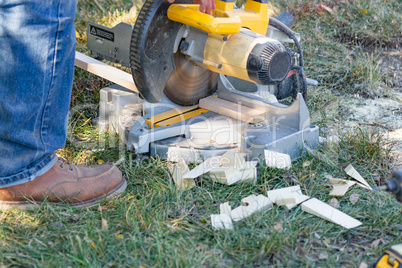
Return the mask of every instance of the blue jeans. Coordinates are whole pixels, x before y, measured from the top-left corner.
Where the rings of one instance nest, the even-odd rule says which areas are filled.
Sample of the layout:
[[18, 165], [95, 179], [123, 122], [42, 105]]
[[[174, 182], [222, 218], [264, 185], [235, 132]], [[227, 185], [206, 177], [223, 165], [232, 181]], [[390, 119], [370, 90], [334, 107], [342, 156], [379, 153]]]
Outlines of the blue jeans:
[[57, 158], [54, 152], [65, 145], [67, 130], [67, 123], [74, 70], [75, 36], [74, 20], [76, 5], [76, 0], [0, 0], [0, 188], [21, 184], [32, 180], [48, 171], [56, 162]]

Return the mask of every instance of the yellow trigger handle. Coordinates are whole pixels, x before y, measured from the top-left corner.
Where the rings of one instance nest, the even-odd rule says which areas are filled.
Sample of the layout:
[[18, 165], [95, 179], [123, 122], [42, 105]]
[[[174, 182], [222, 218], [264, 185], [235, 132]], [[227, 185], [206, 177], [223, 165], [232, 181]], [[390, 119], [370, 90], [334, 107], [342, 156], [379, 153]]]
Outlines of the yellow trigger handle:
[[[168, 10], [168, 18], [171, 20], [186, 24], [195, 28], [199, 29], [208, 33], [217, 34], [234, 34], [240, 31], [241, 25], [241, 21], [239, 17], [229, 13], [222, 13], [223, 17], [216, 17], [199, 11], [199, 5], [191, 4], [172, 4]], [[215, 13], [215, 9], [213, 12]]]
[[248, 0], [244, 10], [240, 9], [233, 10], [233, 2], [229, 0], [230, 1], [215, 0], [216, 9], [212, 11], [213, 15], [206, 14], [199, 11], [199, 5], [195, 4], [172, 4], [168, 9], [167, 15], [170, 20], [182, 23], [212, 34], [233, 34], [238, 33], [241, 27], [245, 27], [255, 32], [265, 35], [269, 19], [267, 14], [268, 6], [267, 1], [255, 0]]

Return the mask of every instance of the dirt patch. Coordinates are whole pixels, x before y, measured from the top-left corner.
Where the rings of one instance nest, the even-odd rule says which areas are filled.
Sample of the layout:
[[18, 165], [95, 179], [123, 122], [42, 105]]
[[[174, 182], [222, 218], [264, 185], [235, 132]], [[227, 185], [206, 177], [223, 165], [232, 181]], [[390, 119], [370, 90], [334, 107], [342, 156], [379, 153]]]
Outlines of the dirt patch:
[[381, 127], [391, 131], [402, 128], [402, 93], [395, 93], [395, 95], [400, 101], [387, 98], [370, 99], [360, 98], [345, 98], [343, 102], [343, 111], [346, 117], [345, 126], [349, 127], [357, 125], [369, 125]]
[[402, 38], [400, 37], [395, 37], [385, 41], [379, 39], [375, 37], [365, 36], [356, 36], [352, 34], [348, 33], [343, 33], [332, 36], [336, 42], [344, 43], [347, 44], [351, 46], [358, 46], [363, 48], [372, 50], [373, 49], [400, 49], [402, 46]]

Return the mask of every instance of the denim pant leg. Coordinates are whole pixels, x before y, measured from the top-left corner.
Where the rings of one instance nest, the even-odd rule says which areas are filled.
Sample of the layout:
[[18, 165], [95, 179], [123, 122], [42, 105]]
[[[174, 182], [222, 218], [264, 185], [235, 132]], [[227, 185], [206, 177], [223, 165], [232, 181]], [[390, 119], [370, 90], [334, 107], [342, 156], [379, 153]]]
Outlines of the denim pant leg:
[[48, 171], [55, 163], [57, 159], [54, 151], [64, 146], [66, 140], [68, 115], [74, 70], [75, 36], [74, 20], [76, 5], [76, 0], [46, 0], [0, 0], [0, 188], [21, 184], [30, 181]]

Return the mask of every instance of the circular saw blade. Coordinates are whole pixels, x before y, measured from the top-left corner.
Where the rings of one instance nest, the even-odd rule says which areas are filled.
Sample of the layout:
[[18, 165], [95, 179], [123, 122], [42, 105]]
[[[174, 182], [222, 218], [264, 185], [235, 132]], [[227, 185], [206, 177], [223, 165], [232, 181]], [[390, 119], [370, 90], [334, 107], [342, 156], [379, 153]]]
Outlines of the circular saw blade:
[[[169, 1], [163, 0], [146, 0], [139, 13], [133, 28], [130, 45], [130, 61], [133, 79], [141, 96], [147, 101], [153, 103], [159, 102], [163, 96], [163, 91], [171, 75], [174, 70], [173, 53], [176, 37], [182, 24], [169, 20], [167, 16], [167, 11], [170, 5]], [[176, 0], [175, 3], [189, 3], [193, 0]]]
[[[133, 78], [139, 92], [142, 97], [147, 101], [153, 103], [159, 102], [165, 94], [173, 101], [181, 105], [191, 105], [197, 103], [199, 99], [211, 94], [217, 87], [218, 74], [213, 73], [206, 69], [194, 65], [187, 61], [185, 57], [178, 52], [174, 54], [176, 39], [182, 24], [169, 20], [167, 16], [167, 11], [170, 5], [169, 1], [163, 0], [146, 0], [138, 16], [133, 28], [130, 46], [130, 60]], [[192, 0], [176, 0], [175, 3], [192, 3]]]
[[165, 95], [174, 102], [181, 105], [192, 105], [198, 103], [199, 99], [203, 98], [213, 93], [217, 87], [218, 79], [218, 74], [204, 68], [195, 65], [188, 61], [184, 55], [179, 52], [177, 52], [173, 55], [175, 68], [164, 90]]

